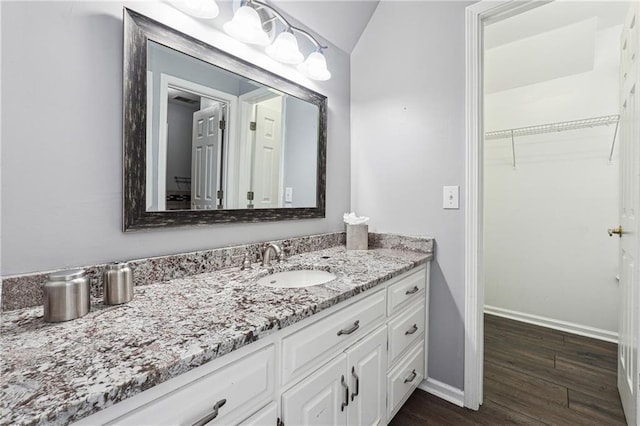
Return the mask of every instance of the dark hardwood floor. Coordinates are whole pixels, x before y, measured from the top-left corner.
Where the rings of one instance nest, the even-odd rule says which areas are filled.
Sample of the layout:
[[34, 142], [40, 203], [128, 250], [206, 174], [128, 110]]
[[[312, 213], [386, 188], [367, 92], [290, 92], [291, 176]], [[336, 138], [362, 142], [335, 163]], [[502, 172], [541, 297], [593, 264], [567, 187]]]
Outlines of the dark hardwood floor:
[[495, 425], [518, 424], [553, 425], [626, 425], [616, 385], [617, 345], [489, 315], [485, 315], [484, 403], [478, 412], [456, 406], [417, 389], [390, 424], [395, 426], [432, 425]]

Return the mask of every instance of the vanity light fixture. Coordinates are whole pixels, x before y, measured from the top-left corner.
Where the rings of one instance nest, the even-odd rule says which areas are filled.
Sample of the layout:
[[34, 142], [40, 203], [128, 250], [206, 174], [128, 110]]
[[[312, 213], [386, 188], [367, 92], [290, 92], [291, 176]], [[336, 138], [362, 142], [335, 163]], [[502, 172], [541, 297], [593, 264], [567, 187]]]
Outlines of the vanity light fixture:
[[[276, 37], [274, 42], [266, 47], [266, 53], [274, 59], [280, 62], [293, 65], [298, 65], [298, 70], [310, 79], [324, 81], [330, 78], [331, 74], [327, 68], [325, 56], [322, 51], [328, 47], [322, 45], [310, 34], [306, 31], [291, 25], [274, 7], [259, 0], [241, 0], [240, 7], [235, 13], [232, 20], [223, 25], [225, 32], [236, 39], [250, 44], [265, 45], [269, 44], [270, 37], [263, 28], [263, 24], [279, 20], [286, 28]], [[315, 50], [304, 61], [304, 56], [300, 51], [296, 34], [303, 35], [313, 43]], [[262, 9], [273, 15], [263, 22], [257, 11]]]
[[193, 17], [204, 19], [211, 19], [217, 17], [219, 14], [219, 8], [215, 0], [170, 0], [172, 5], [179, 10]]

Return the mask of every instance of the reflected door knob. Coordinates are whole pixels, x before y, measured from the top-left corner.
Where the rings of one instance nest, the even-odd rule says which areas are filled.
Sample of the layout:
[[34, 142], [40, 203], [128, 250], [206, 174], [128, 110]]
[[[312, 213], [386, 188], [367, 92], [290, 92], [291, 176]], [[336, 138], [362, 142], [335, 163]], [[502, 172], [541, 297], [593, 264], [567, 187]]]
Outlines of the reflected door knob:
[[609, 236], [613, 236], [613, 234], [617, 234], [620, 238], [622, 236], [623, 232], [622, 227], [620, 226], [617, 227], [612, 229], [608, 229], [608, 232]]

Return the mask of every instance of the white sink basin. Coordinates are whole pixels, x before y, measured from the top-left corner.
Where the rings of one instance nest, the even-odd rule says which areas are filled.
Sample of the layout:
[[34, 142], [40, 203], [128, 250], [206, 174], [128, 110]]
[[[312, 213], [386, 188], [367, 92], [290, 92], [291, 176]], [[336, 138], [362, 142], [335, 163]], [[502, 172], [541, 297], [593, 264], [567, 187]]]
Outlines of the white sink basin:
[[264, 286], [276, 288], [296, 288], [307, 287], [326, 283], [336, 278], [336, 275], [326, 271], [318, 270], [291, 270], [293, 271], [278, 272], [259, 279], [257, 284]]

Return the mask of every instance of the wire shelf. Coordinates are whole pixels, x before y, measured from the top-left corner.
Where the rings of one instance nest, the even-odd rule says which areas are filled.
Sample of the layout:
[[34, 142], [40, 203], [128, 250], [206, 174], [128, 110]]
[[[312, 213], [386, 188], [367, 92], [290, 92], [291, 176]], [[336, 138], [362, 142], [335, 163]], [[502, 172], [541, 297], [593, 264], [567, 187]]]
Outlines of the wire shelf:
[[531, 135], [545, 133], [555, 132], [600, 126], [606, 125], [617, 124], [619, 120], [619, 115], [611, 115], [584, 119], [552, 123], [526, 127], [493, 131], [485, 133], [485, 140], [508, 138], [519, 136]]

